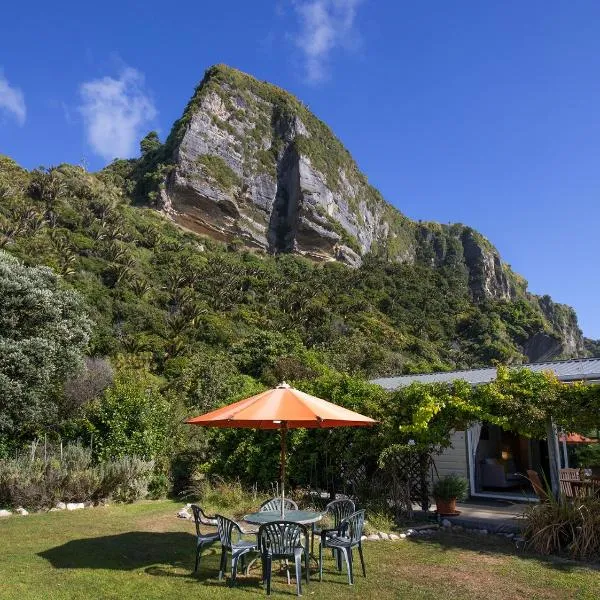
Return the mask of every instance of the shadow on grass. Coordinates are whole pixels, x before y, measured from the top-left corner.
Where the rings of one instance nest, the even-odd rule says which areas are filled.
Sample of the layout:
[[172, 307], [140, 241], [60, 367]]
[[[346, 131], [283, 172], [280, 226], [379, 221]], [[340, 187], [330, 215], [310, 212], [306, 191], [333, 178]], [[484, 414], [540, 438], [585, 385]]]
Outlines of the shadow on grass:
[[471, 552], [486, 556], [500, 555], [516, 557], [520, 559], [536, 561], [550, 568], [563, 572], [573, 572], [583, 568], [600, 571], [600, 565], [591, 563], [581, 562], [564, 557], [552, 555], [544, 556], [517, 545], [511, 540], [495, 535], [469, 535], [462, 533], [441, 532], [430, 536], [411, 536], [406, 539], [412, 543], [432, 546], [432, 551], [443, 552], [462, 550]]
[[[39, 553], [38, 555], [48, 561], [56, 569], [101, 569], [123, 571], [143, 570], [147, 574], [154, 576], [187, 579], [191, 583], [201, 580], [203, 585], [216, 588], [227, 585], [231, 574], [229, 559], [227, 569], [227, 582], [218, 580], [221, 547], [217, 544], [203, 550], [199, 572], [193, 574], [196, 542], [195, 535], [179, 532], [129, 532], [121, 534], [74, 540]], [[235, 590], [255, 593], [262, 590], [260, 561], [257, 561], [248, 575], [238, 574]], [[274, 584], [279, 592], [291, 591], [295, 596], [295, 583], [289, 588], [284, 582], [284, 574], [274, 568], [274, 576], [281, 580]], [[312, 578], [316, 577], [313, 569]]]
[[[120, 534], [100, 537], [72, 540], [62, 545], [40, 552], [39, 555], [50, 562], [57, 569], [70, 568], [122, 570], [133, 570], [167, 564], [171, 567], [185, 569], [191, 572], [193, 568], [196, 539], [194, 535], [181, 532], [128, 532]], [[209, 554], [211, 550], [206, 549], [204, 553]]]

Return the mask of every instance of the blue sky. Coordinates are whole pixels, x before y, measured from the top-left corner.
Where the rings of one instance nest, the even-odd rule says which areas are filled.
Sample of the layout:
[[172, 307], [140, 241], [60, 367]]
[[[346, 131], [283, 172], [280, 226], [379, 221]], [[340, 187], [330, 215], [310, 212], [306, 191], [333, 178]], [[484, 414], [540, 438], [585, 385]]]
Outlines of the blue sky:
[[156, 128], [164, 139], [208, 66], [222, 61], [286, 88], [301, 97], [342, 139], [369, 178], [395, 206], [414, 219], [467, 223], [481, 231], [498, 247], [504, 259], [530, 282], [530, 289], [576, 307], [584, 334], [600, 339], [600, 280], [597, 263], [600, 213], [600, 3], [593, 1], [538, 0], [493, 2], [469, 1], [316, 0], [200, 2], [104, 2], [100, 4], [63, 1], [51, 3], [32, 1], [25, 7], [13, 2], [3, 7], [0, 28], [0, 150], [27, 167], [82, 161], [91, 169], [101, 168], [114, 155], [135, 155], [139, 138]]

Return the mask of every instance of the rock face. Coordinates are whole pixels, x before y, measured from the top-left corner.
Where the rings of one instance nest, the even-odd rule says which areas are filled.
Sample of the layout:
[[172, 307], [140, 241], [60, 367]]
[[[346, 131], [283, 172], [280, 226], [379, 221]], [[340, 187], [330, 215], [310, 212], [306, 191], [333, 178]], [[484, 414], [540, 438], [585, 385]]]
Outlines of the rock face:
[[462, 225], [443, 226], [435, 223], [415, 224], [386, 202], [364, 177], [347, 151], [326, 125], [313, 116], [304, 105], [285, 91], [223, 65], [208, 70], [180, 121], [176, 124], [166, 144], [167, 160], [173, 166], [165, 180], [161, 195], [163, 208], [180, 224], [192, 230], [225, 241], [239, 240], [246, 245], [272, 253], [296, 252], [321, 260], [338, 260], [356, 267], [366, 253], [375, 252], [397, 261], [410, 262], [421, 260], [437, 265], [452, 263], [466, 271], [474, 298], [511, 299], [515, 293], [515, 285], [495, 248], [477, 232]]
[[[351, 157], [327, 127], [315, 117], [296, 99], [284, 91], [226, 67], [219, 66], [210, 69], [189, 104], [183, 119], [184, 125], [176, 126], [167, 144], [174, 167], [167, 177], [162, 195], [163, 205], [176, 221], [192, 230], [224, 240], [240, 239], [247, 245], [273, 253], [296, 252], [324, 260], [340, 260], [352, 265], [359, 265], [361, 257], [375, 246], [401, 237], [403, 243], [394, 250], [399, 259], [411, 259], [414, 254], [414, 224], [385, 202], [360, 173]], [[395, 212], [396, 230], [391, 227], [388, 217], [391, 212]]]
[[547, 332], [536, 333], [523, 344], [523, 353], [531, 360], [586, 355], [584, 342], [572, 309], [554, 303], [547, 297], [538, 298], [526, 292], [526, 282], [510, 270], [492, 244], [478, 232], [462, 224], [414, 223], [385, 201], [369, 183], [347, 151], [327, 126], [313, 115], [298, 99], [281, 89], [223, 65], [218, 65], [208, 70], [181, 118], [175, 125], [156, 162], [167, 165], [160, 193], [161, 208], [181, 225], [195, 232], [270, 253], [296, 252], [318, 260], [339, 260], [351, 266], [359, 266], [363, 256], [372, 253], [394, 261], [452, 267], [465, 277], [474, 301], [509, 301], [524, 297], [539, 307], [547, 322]]
[[528, 341], [529, 345], [534, 344], [539, 347], [539, 355], [529, 360], [547, 360], [559, 356], [565, 357], [586, 356], [586, 347], [582, 332], [578, 325], [576, 314], [572, 307], [566, 305], [553, 302], [549, 296], [545, 295], [537, 298], [540, 307], [555, 334], [544, 344], [540, 345], [540, 341], [532, 338]]

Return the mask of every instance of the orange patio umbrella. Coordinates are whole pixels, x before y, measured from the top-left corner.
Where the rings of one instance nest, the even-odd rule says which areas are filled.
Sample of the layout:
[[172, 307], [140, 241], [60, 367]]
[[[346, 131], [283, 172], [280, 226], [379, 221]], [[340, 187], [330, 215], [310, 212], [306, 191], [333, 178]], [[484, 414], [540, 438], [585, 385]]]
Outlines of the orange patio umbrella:
[[559, 440], [560, 442], [568, 444], [593, 444], [600, 443], [600, 440], [596, 438], [591, 438], [578, 433], [574, 433], [564, 434], [564, 433], [560, 435]]
[[188, 419], [186, 423], [194, 425], [229, 428], [279, 429], [281, 437], [281, 495], [282, 499], [281, 516], [284, 516], [286, 445], [286, 433], [289, 428], [329, 428], [345, 426], [369, 426], [375, 423], [373, 419], [300, 391], [283, 383], [275, 388], [200, 416]]

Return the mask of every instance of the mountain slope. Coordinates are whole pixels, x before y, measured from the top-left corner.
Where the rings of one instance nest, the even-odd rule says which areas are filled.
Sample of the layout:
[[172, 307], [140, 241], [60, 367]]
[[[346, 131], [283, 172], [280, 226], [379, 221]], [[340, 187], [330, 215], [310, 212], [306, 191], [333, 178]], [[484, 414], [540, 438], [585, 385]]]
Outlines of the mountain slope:
[[[119, 160], [95, 175], [71, 164], [27, 172], [7, 157], [0, 157], [0, 247], [30, 264], [46, 264], [60, 272], [66, 284], [83, 293], [95, 322], [91, 352], [96, 355], [133, 355], [175, 385], [185, 376], [221, 381], [224, 373], [261, 378], [265, 383], [307, 377], [324, 366], [370, 377], [396, 373], [473, 367], [496, 361], [511, 363], [554, 357], [583, 356], [598, 346], [593, 342], [584, 343], [573, 309], [527, 293], [527, 283], [505, 264], [489, 241], [468, 226], [412, 222], [386, 203], [369, 184], [329, 129], [288, 93], [225, 67], [211, 68], [164, 145], [153, 132], [142, 140], [140, 159]], [[221, 123], [213, 112], [232, 106], [233, 97], [248, 104]], [[256, 96], [264, 114], [259, 120], [249, 102]], [[238, 155], [230, 138], [242, 126], [245, 133], [237, 133]], [[319, 185], [307, 190], [308, 173]], [[286, 180], [287, 164], [297, 176]]]
[[303, 103], [282, 89], [224, 65], [209, 68], [180, 119], [176, 122], [166, 143], [146, 154], [136, 167], [138, 193], [154, 195], [159, 206], [179, 224], [192, 231], [273, 254], [295, 252], [319, 260], [338, 260], [357, 267], [367, 254], [406, 264], [448, 267], [466, 276], [474, 302], [525, 300], [544, 316], [545, 330], [524, 342], [521, 351], [531, 360], [584, 355], [584, 342], [572, 310], [555, 304], [547, 297], [538, 298], [527, 293], [525, 281], [511, 271], [488, 240], [468, 226], [413, 222], [385, 201], [360, 171], [351, 156], [327, 126], [313, 115]]

